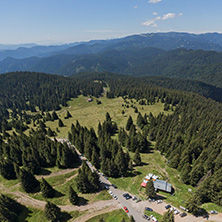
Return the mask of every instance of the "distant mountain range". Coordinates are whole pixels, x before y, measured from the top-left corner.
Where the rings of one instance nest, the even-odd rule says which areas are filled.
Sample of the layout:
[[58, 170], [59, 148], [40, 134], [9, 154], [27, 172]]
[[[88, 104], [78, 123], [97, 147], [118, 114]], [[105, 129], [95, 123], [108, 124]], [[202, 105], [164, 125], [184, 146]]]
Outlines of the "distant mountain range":
[[124, 38], [109, 40], [99, 40], [87, 42], [75, 43], [57, 46], [36, 46], [28, 48], [22, 47], [12, 50], [8, 50], [0, 51], [0, 73], [19, 71], [33, 71], [40, 72], [63, 75], [70, 75], [84, 71], [105, 71], [136, 76], [144, 75], [151, 76], [163, 76], [198, 80], [218, 87], [222, 87], [222, 34], [214, 33], [209, 33], [197, 35], [195, 34], [169, 32], [171, 33], [152, 33], [128, 36]]

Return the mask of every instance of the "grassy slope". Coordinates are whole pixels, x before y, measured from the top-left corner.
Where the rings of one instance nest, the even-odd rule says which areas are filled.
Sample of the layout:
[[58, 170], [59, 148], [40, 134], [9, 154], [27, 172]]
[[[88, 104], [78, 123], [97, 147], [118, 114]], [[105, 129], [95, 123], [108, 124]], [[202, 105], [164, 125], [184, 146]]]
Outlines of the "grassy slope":
[[87, 222], [97, 222], [101, 219], [103, 218], [106, 222], [121, 222], [123, 218], [124, 218], [126, 222], [130, 221], [129, 218], [125, 212], [121, 209], [122, 210], [116, 210], [109, 213], [107, 213], [100, 215], [94, 217], [86, 221]]
[[[63, 138], [67, 137], [67, 134], [70, 129], [72, 123], [75, 123], [77, 119], [81, 125], [88, 127], [92, 127], [97, 129], [98, 123], [104, 121], [106, 112], [108, 112], [113, 120], [117, 123], [118, 127], [124, 127], [126, 124], [129, 115], [131, 115], [134, 121], [136, 121], [137, 115], [132, 107], [128, 108], [122, 107], [122, 104], [125, 104], [123, 98], [107, 99], [105, 96], [100, 99], [103, 104], [97, 105], [95, 98], [92, 102], [87, 102], [87, 97], [79, 96], [79, 97], [68, 102], [68, 107], [64, 107], [59, 111], [57, 113], [64, 123], [65, 127], [59, 128], [60, 131], [56, 137]], [[156, 116], [159, 112], [163, 112], [163, 104], [158, 103], [154, 105], [144, 106], [139, 105], [136, 101], [133, 101], [135, 106], [137, 107], [139, 112], [143, 115], [146, 113], [148, 114], [151, 112]], [[53, 130], [56, 130], [56, 127], [58, 127], [58, 120], [53, 122], [49, 121], [45, 124]], [[71, 114], [73, 118], [65, 119], [67, 109]], [[122, 115], [122, 110], [124, 110], [126, 114]], [[164, 113], [170, 113], [169, 111]]]

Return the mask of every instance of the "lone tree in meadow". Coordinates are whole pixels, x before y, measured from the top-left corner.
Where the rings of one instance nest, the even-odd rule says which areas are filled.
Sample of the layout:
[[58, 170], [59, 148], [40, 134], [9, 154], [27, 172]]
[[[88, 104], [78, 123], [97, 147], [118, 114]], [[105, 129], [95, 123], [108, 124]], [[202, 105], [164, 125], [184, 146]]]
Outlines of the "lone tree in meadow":
[[64, 124], [61, 119], [59, 119], [58, 124], [59, 127], [63, 127], [64, 125]]

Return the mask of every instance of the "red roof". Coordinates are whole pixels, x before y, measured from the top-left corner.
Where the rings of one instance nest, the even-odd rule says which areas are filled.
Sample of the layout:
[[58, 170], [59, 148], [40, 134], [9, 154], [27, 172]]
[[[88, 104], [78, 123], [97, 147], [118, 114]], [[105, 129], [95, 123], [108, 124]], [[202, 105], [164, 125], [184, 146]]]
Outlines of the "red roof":
[[142, 187], [146, 187], [147, 183], [144, 183], [144, 181], [141, 185]]

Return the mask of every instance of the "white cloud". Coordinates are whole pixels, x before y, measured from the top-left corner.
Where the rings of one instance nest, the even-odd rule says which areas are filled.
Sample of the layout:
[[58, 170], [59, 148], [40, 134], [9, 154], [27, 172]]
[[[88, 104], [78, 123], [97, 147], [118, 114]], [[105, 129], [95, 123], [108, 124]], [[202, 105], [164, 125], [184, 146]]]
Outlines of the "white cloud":
[[[156, 21], [161, 20], [173, 19], [174, 18], [177, 16], [182, 16], [183, 14], [184, 13], [180, 13], [177, 15], [174, 13], [168, 13], [164, 15], [161, 17], [162, 16], [158, 16], [153, 19], [149, 19], [141, 24], [145, 26], [158, 27], [156, 23]], [[154, 14], [153, 12], [153, 15], [157, 15], [157, 13]]]
[[134, 9], [137, 9], [138, 8], [137, 4], [135, 7], [134, 5]]
[[153, 12], [153, 15], [158, 15], [158, 13], [157, 12]]
[[155, 25], [155, 23], [156, 19], [152, 19], [154, 20], [148, 20], [142, 23], [142, 25], [147, 26], [151, 26]]
[[169, 13], [165, 14], [162, 18], [162, 20], [170, 19], [175, 18], [176, 14], [174, 13]]
[[149, 3], [153, 3], [153, 4], [163, 1], [161, 0], [149, 0]]
[[156, 23], [155, 23], [152, 25], [150, 26], [154, 28], [158, 27]]

